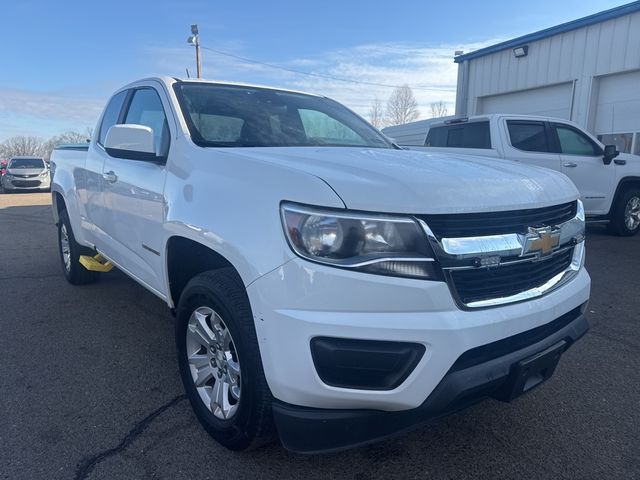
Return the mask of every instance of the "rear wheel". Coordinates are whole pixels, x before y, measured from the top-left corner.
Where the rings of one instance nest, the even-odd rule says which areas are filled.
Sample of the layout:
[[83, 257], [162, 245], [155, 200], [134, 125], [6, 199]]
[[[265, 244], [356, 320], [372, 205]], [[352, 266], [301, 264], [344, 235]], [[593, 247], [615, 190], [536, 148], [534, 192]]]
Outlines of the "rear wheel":
[[264, 376], [253, 318], [245, 289], [235, 270], [229, 267], [200, 274], [190, 281], [181, 295], [177, 311], [176, 328], [176, 341], [180, 372], [186, 392], [196, 416], [207, 432], [222, 445], [233, 450], [244, 450], [259, 447], [275, 438], [271, 408], [272, 398]]
[[621, 236], [631, 236], [636, 234], [640, 229], [640, 188], [631, 188], [622, 193], [615, 205], [612, 213], [612, 217], [608, 228], [611, 233]]
[[68, 282], [74, 285], [79, 285], [91, 283], [97, 281], [99, 277], [99, 272], [90, 271], [85, 269], [79, 262], [80, 255], [92, 255], [96, 254], [92, 250], [77, 243], [74, 236], [66, 209], [59, 214], [58, 231], [58, 238], [59, 252], [64, 275]]

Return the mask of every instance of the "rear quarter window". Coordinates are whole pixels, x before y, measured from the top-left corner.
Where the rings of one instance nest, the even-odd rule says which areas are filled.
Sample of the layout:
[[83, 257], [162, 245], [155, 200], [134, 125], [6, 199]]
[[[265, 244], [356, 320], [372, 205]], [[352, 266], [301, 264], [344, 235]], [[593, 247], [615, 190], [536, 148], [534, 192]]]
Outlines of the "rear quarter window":
[[438, 147], [460, 148], [491, 149], [490, 127], [488, 121], [461, 124], [448, 125], [431, 128], [428, 133], [425, 146]]
[[551, 150], [546, 127], [543, 122], [513, 121], [507, 121], [507, 125], [511, 144], [514, 148], [525, 151], [536, 152], [550, 152]]

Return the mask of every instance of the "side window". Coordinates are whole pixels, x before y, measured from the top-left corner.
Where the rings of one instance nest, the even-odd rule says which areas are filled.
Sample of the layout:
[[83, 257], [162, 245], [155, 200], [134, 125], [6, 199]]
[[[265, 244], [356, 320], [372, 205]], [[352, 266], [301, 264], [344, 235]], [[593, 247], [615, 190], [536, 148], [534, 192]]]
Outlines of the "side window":
[[338, 144], [343, 145], [347, 144], [362, 145], [366, 144], [363, 138], [347, 126], [322, 112], [316, 110], [298, 109], [299, 115], [307, 138], [324, 141], [330, 144]]
[[591, 156], [597, 156], [601, 155], [601, 151], [594, 142], [581, 132], [572, 127], [556, 124], [555, 127], [559, 143], [561, 153], [564, 154]]
[[119, 118], [123, 103], [127, 95], [127, 91], [125, 90], [113, 96], [106, 108], [102, 120], [99, 131], [98, 143], [103, 146], [109, 128], [117, 123]]
[[507, 121], [507, 125], [509, 133], [511, 145], [519, 150], [535, 152], [551, 152], [547, 133], [544, 122], [511, 121]]
[[482, 121], [480, 122], [475, 122], [437, 127], [430, 129], [424, 146], [441, 147], [463, 148], [490, 149], [491, 145], [489, 122]]
[[163, 156], [168, 153], [169, 141], [169, 132], [165, 113], [160, 98], [155, 90], [148, 88], [143, 88], [135, 91], [127, 112], [124, 124], [137, 124], [150, 127], [153, 131], [156, 151], [159, 156]]

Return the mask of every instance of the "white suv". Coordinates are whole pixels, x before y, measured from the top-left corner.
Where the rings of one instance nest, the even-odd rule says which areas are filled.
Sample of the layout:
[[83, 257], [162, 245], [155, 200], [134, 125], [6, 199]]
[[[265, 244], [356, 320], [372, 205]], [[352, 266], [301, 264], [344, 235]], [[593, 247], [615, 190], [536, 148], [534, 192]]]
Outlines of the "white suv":
[[426, 163], [424, 154], [399, 149], [353, 112], [325, 97], [262, 87], [165, 78], [139, 80], [115, 93], [105, 109], [87, 151], [62, 147], [52, 153], [54, 211], [64, 274], [73, 285], [92, 282], [113, 264], [175, 309], [178, 359], [185, 388], [199, 421], [222, 445], [238, 450], [256, 446], [278, 435], [287, 448], [301, 452], [317, 452], [349, 447], [384, 438], [489, 397], [509, 401], [550, 377], [561, 354], [588, 330], [585, 314], [591, 281], [584, 267], [584, 212], [575, 187], [566, 177], [551, 171], [510, 162], [435, 155]]

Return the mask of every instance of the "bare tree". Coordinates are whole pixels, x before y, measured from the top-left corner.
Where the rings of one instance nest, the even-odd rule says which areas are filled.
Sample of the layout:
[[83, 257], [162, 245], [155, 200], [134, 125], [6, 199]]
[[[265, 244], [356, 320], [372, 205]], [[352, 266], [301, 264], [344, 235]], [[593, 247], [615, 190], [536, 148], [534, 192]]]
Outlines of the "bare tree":
[[431, 117], [434, 118], [447, 116], [448, 112], [448, 110], [445, 102], [441, 100], [438, 102], [434, 102], [430, 104], [430, 109]]
[[42, 157], [47, 161], [49, 160], [51, 153], [56, 146], [60, 144], [69, 144], [84, 143], [91, 138], [93, 128], [87, 127], [84, 134], [74, 131], [68, 131], [53, 137], [46, 141], [39, 137], [29, 136], [17, 136], [9, 138], [0, 144], [0, 158], [7, 159], [18, 156], [27, 156]]
[[81, 133], [73, 131], [68, 131], [53, 137], [44, 143], [44, 151], [43, 156], [47, 161], [50, 157], [51, 153], [56, 146], [62, 144], [74, 144], [85, 143], [90, 138], [89, 129], [87, 127], [87, 133]]
[[368, 114], [370, 123], [375, 127], [379, 129], [385, 125], [385, 121], [384, 108], [380, 99], [376, 97], [372, 103]]
[[6, 140], [0, 144], [0, 158], [9, 159], [16, 156], [36, 156], [40, 157], [44, 155], [45, 151], [44, 141], [41, 138], [32, 136], [15, 136]]
[[418, 118], [419, 114], [417, 107], [417, 102], [410, 87], [406, 84], [395, 89], [392, 93], [387, 103], [386, 114], [388, 125], [398, 125], [414, 121]]

